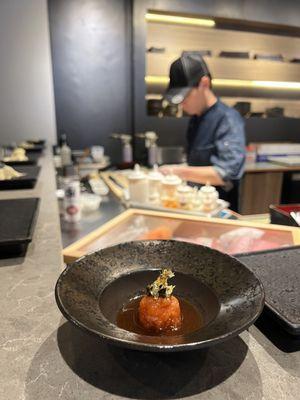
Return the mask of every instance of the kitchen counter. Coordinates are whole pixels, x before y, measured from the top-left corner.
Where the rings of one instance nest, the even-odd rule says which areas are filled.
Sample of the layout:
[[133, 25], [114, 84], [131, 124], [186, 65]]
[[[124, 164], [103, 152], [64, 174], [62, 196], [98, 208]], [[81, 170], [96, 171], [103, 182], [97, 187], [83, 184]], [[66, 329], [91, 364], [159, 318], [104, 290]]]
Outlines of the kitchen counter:
[[[298, 180], [299, 178], [300, 166], [285, 166], [268, 162], [260, 162], [256, 163], [246, 163], [245, 169], [245, 173], [242, 179], [240, 187], [240, 199], [239, 212], [244, 215], [251, 214], [259, 214], [268, 212], [270, 204], [280, 204], [283, 190], [284, 184], [284, 177], [294, 172], [294, 177]], [[257, 196], [257, 191], [259, 187], [259, 196]]]
[[[61, 248], [62, 250], [58, 206], [55, 191], [55, 173], [52, 158], [49, 151], [40, 158], [41, 171], [35, 188], [30, 190], [0, 191], [0, 199], [40, 197], [41, 201], [32, 243], [29, 246], [25, 257], [0, 260], [0, 313], [1, 317], [0, 334], [0, 400], [12, 400], [27, 399], [28, 380], [28, 372], [38, 349], [57, 328], [60, 321], [60, 314], [57, 309], [54, 297], [54, 286], [63, 266]], [[43, 362], [48, 363], [48, 356]]]
[[254, 172], [283, 172], [296, 171], [300, 171], [300, 166], [286, 166], [274, 163], [268, 162], [257, 162], [253, 163], [246, 163], [245, 166], [245, 173]]
[[48, 153], [42, 160], [42, 169], [37, 186], [34, 190], [11, 192], [0, 192], [0, 198], [9, 198], [41, 196], [41, 205], [32, 243], [29, 247], [25, 258], [5, 260], [0, 260], [1, 319], [0, 332], [0, 400], [77, 400], [122, 399], [151, 399], [190, 398], [204, 400], [295, 400], [299, 398], [300, 388], [300, 352], [289, 353], [278, 349], [255, 325], [234, 339], [209, 349], [177, 354], [153, 354], [126, 350], [106, 344], [76, 328], [62, 317], [55, 303], [54, 292], [55, 283], [62, 270], [61, 243], [58, 209], [55, 193], [55, 177], [51, 158]]

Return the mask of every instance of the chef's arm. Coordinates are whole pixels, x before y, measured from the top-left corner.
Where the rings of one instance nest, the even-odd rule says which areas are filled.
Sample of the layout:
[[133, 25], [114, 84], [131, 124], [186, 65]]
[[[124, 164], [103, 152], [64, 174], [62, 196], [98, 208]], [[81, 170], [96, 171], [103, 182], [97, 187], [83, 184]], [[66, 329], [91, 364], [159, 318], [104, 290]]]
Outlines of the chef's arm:
[[197, 183], [204, 184], [208, 183], [214, 186], [221, 186], [226, 185], [221, 176], [214, 167], [210, 166], [179, 166], [174, 168], [173, 167], [173, 172], [184, 180]]

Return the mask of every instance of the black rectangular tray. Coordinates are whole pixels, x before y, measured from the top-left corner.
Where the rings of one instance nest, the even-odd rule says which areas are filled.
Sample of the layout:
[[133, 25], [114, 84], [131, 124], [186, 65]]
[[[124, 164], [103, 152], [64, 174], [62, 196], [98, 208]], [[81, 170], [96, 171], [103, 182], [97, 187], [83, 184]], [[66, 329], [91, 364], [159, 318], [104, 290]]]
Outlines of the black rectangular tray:
[[300, 245], [287, 248], [259, 252], [250, 254], [238, 255], [237, 258], [249, 268], [253, 272], [254, 272], [261, 281], [265, 290], [265, 307], [268, 314], [278, 322], [286, 332], [292, 335], [300, 336]]
[[28, 140], [28, 142], [32, 143], [32, 144], [45, 146], [46, 144], [46, 140], [44, 139], [40, 139], [38, 140]]
[[15, 169], [19, 172], [27, 174], [21, 177], [9, 180], [0, 180], [0, 190], [6, 190], [27, 189], [34, 188], [35, 185], [37, 181], [40, 168], [39, 166], [20, 166], [13, 168]]
[[29, 154], [26, 154], [28, 158], [28, 160], [24, 161], [3, 161], [6, 165], [13, 166], [32, 165], [36, 165], [38, 162], [40, 155], [38, 152], [33, 152]]
[[31, 242], [36, 221], [38, 213], [39, 203], [39, 198], [28, 198], [26, 199], [18, 199], [0, 200], [0, 258], [15, 257], [20, 256], [25, 254], [29, 243]]
[[30, 148], [25, 148], [26, 152], [27, 153], [31, 153], [36, 152], [40, 153], [44, 150], [45, 146], [46, 145], [40, 144], [32, 144], [35, 146]]

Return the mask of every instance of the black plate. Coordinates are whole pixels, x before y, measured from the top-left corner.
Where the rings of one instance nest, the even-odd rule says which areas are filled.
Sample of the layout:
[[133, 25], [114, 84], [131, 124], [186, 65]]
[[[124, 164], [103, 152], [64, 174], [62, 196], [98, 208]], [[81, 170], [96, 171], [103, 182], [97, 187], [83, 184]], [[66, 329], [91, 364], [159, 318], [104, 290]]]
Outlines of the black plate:
[[9, 257], [23, 255], [26, 251], [28, 245], [32, 239], [36, 219], [38, 210], [39, 202], [39, 198], [29, 198], [27, 199], [18, 199], [0, 200], [0, 254], [1, 258], [11, 256]]
[[26, 153], [39, 152], [39, 153], [43, 151], [45, 147], [43, 144], [34, 144], [34, 147], [29, 148], [25, 148], [26, 152]]
[[[34, 153], [38, 152], [38, 153], [42, 152], [45, 148], [45, 142], [43, 141], [35, 141], [37, 142], [32, 141], [28, 141], [28, 143], [30, 143], [34, 146], [30, 148], [25, 148], [19, 144], [18, 147], [24, 148], [26, 151], [26, 153]], [[15, 147], [9, 145], [8, 146], [4, 146], [9, 150], [13, 150]]]
[[27, 174], [18, 178], [7, 180], [0, 180], [0, 190], [8, 190], [23, 189], [27, 189], [34, 188], [35, 185], [38, 178], [39, 170], [40, 172], [40, 167], [36, 166], [20, 166], [13, 168], [17, 171], [25, 174]]
[[300, 246], [292, 247], [291, 248], [272, 250], [246, 255], [242, 255], [238, 257], [245, 264], [260, 278], [264, 286], [266, 295], [266, 307], [272, 317], [276, 319], [279, 324], [290, 334], [295, 335], [300, 335], [300, 270], [299, 266], [300, 256]]
[[[85, 330], [120, 346], [145, 351], [178, 351], [206, 347], [226, 340], [239, 334], [254, 322], [262, 310], [264, 302], [264, 293], [261, 283], [252, 272], [236, 259], [212, 249], [184, 242], [171, 241], [135, 241], [104, 249], [84, 257], [67, 267], [58, 279], [55, 290], [57, 303], [64, 316], [76, 325]], [[143, 292], [146, 285], [158, 274], [159, 269], [170, 267], [175, 273], [175, 295], [183, 297], [203, 312], [204, 326], [200, 329], [187, 335], [175, 336], [157, 336], [139, 335], [116, 327], [116, 314], [128, 300]]]
[[43, 140], [41, 139], [39, 140], [28, 140], [28, 142], [34, 144], [34, 145], [38, 145], [45, 146], [46, 142], [47, 141], [43, 139]]
[[36, 165], [40, 156], [39, 153], [35, 153], [34, 152], [25, 155], [28, 157], [28, 160], [24, 161], [3, 161], [6, 165], [13, 166], [31, 165]]

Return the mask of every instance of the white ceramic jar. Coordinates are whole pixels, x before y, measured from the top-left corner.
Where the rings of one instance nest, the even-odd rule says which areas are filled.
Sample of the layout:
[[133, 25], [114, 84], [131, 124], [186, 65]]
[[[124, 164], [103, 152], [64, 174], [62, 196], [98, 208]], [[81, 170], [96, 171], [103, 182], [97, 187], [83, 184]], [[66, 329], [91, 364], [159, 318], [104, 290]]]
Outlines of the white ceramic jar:
[[177, 195], [177, 190], [178, 186], [182, 183], [181, 179], [177, 176], [173, 174], [169, 174], [164, 177], [162, 181], [161, 200], [162, 205], [166, 207], [177, 208], [179, 205]]
[[181, 208], [188, 209], [192, 208], [192, 201], [193, 191], [192, 187], [185, 184], [186, 185], [180, 185], [177, 189], [178, 199], [179, 205]]
[[207, 185], [201, 187], [199, 191], [199, 195], [201, 200], [201, 207], [203, 211], [208, 212], [213, 211], [217, 206], [217, 201], [219, 197], [219, 195], [215, 187], [208, 184], [205, 184]]
[[160, 195], [161, 189], [161, 183], [163, 179], [163, 175], [159, 172], [157, 164], [155, 164], [153, 168], [154, 169], [150, 171], [148, 175], [149, 187], [149, 201], [155, 203], [159, 202]]
[[133, 202], [142, 203], [146, 203], [148, 202], [149, 194], [149, 188], [148, 179], [145, 173], [141, 170], [139, 165], [135, 164], [134, 170], [128, 175], [129, 191], [129, 196], [131, 201]]

